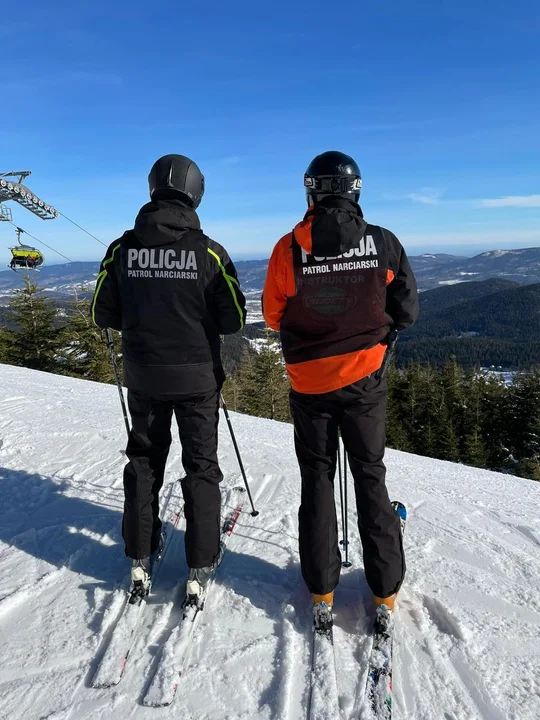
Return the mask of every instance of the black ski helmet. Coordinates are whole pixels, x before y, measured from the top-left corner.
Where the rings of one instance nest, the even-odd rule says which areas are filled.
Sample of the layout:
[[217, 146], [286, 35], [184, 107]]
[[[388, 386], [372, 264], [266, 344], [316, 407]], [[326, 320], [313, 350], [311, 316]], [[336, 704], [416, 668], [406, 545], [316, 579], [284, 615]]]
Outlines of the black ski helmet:
[[325, 196], [332, 195], [338, 196], [358, 202], [362, 185], [360, 169], [353, 158], [339, 151], [328, 151], [315, 157], [307, 168], [304, 179], [308, 204], [312, 205]]
[[199, 206], [203, 196], [205, 187], [204, 177], [196, 163], [183, 155], [171, 154], [162, 157], [155, 162], [150, 172], [148, 180], [151, 200], [178, 198], [195, 209]]

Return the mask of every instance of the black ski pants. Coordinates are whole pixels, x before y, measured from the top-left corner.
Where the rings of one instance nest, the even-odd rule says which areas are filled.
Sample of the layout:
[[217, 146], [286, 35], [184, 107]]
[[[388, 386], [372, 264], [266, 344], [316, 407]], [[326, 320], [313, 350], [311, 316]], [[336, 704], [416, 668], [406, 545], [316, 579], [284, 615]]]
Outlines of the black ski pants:
[[210, 566], [219, 553], [221, 498], [219, 484], [223, 478], [217, 459], [219, 407], [219, 389], [198, 395], [153, 398], [136, 391], [128, 391], [128, 403], [132, 421], [132, 428], [126, 451], [129, 461], [124, 472], [125, 503], [122, 529], [126, 555], [135, 559], [148, 557], [158, 547], [161, 530], [159, 515], [159, 493], [163, 485], [165, 468], [171, 442], [171, 426], [173, 411], [176, 417], [182, 448], [182, 461], [186, 475], [182, 482], [186, 522], [185, 548], [188, 567], [197, 568]]
[[399, 519], [391, 506], [385, 483], [386, 470], [383, 461], [385, 447], [386, 381], [370, 376], [351, 385], [329, 393], [313, 395], [291, 391], [290, 400], [295, 432], [295, 448], [300, 468], [302, 484], [299, 517], [299, 543], [302, 574], [311, 593], [325, 594], [334, 590], [339, 581], [341, 563], [334, 493], [334, 480], [337, 463], [338, 432], [341, 432], [353, 478], [366, 577], [372, 592], [379, 597], [387, 597], [398, 591], [404, 578], [405, 564]]

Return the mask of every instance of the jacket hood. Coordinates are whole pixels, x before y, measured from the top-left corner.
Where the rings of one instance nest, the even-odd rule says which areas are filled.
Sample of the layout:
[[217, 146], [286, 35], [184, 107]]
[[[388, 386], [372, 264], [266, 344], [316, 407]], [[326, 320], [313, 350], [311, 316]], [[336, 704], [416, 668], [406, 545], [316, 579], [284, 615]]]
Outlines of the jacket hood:
[[183, 235], [192, 230], [200, 230], [200, 222], [196, 212], [178, 200], [150, 202], [142, 207], [136, 219], [134, 229], [135, 236], [142, 245], [149, 247], [172, 244], [181, 239]]
[[320, 257], [336, 257], [353, 248], [358, 246], [359, 239], [364, 236], [367, 225], [364, 219], [360, 206], [353, 201], [328, 195], [309, 209], [304, 218], [294, 229], [294, 237], [300, 245], [308, 254]]

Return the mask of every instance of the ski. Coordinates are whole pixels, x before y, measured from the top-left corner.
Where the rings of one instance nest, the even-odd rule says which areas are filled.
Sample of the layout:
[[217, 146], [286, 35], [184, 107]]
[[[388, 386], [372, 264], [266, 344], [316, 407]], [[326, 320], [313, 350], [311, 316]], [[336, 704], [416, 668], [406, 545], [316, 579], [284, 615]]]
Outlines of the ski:
[[[392, 690], [392, 669], [394, 625], [395, 620], [393, 614], [385, 605], [377, 608], [373, 634], [373, 643], [368, 666], [365, 700], [375, 720], [391, 720], [392, 716], [393, 695]], [[400, 502], [393, 502], [392, 506], [400, 518], [402, 535], [403, 534], [407, 517], [406, 507]]]
[[180, 678], [184, 671], [188, 661], [190, 647], [202, 614], [218, 568], [222, 560], [228, 540], [233, 532], [244, 505], [246, 490], [240, 486], [232, 489], [226, 503], [229, 508], [226, 512], [221, 531], [221, 544], [220, 555], [214, 567], [213, 572], [207, 583], [204, 596], [194, 603], [190, 602], [188, 596], [184, 601], [184, 608], [183, 617], [180, 623], [173, 631], [163, 647], [156, 671], [146, 694], [143, 699], [143, 705], [153, 707], [164, 707], [172, 704], [176, 695]]
[[152, 564], [151, 582], [146, 595], [138, 597], [128, 589], [126, 596], [120, 615], [108, 640], [105, 651], [90, 685], [94, 688], [109, 688], [119, 684], [123, 675], [145, 613], [148, 597], [157, 578], [164, 559], [182, 515], [183, 507], [182, 494], [180, 488], [180, 480], [172, 483], [165, 499], [162, 511], [163, 523], [161, 548]]
[[312, 657], [307, 720], [327, 720], [331, 718], [336, 719], [340, 717], [339, 697], [337, 683], [337, 675], [335, 661], [333, 630], [333, 618], [332, 609], [323, 602], [315, 605], [313, 609], [314, 617], [312, 647]]

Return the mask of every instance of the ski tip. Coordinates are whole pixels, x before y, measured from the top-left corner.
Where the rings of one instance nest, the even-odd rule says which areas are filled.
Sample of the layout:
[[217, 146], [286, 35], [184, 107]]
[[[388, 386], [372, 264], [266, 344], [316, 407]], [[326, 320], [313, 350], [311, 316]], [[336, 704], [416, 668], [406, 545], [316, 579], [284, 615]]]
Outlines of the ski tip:
[[108, 679], [110, 680], [104, 679], [105, 680], [96, 679], [91, 682], [91, 687], [94, 689], [110, 689], [119, 685], [120, 679]]
[[171, 700], [159, 700], [155, 701], [143, 699], [142, 703], [145, 707], [158, 708], [163, 708], [171, 706], [173, 701]]

